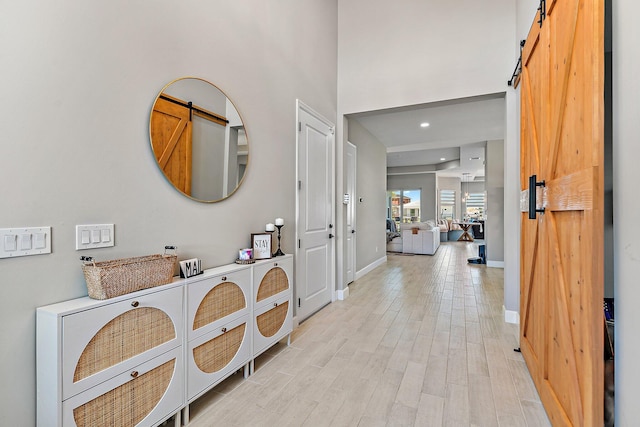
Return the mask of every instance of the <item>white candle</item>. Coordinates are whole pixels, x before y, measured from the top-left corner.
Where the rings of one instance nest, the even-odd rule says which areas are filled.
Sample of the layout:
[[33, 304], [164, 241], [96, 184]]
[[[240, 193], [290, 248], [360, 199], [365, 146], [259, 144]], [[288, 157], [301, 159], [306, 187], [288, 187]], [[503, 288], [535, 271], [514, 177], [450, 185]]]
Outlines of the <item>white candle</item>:
[[281, 218], [276, 218], [275, 221], [275, 225], [280, 226], [284, 225], [284, 220]]
[[273, 223], [267, 223], [265, 229], [268, 233], [269, 232], [275, 231], [275, 227]]

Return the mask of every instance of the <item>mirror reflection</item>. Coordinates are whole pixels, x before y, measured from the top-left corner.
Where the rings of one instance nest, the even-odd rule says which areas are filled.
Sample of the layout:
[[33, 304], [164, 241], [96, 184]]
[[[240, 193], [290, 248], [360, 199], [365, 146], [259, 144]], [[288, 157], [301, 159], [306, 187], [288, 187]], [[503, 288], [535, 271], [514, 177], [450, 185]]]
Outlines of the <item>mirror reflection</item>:
[[150, 119], [150, 142], [158, 165], [168, 180], [178, 190], [192, 199], [204, 202], [213, 202], [222, 200], [230, 196], [241, 183], [246, 171], [248, 160], [248, 143], [243, 122], [235, 107], [225, 94], [214, 85], [202, 79], [190, 77], [184, 77], [176, 80], [165, 86], [155, 100]]

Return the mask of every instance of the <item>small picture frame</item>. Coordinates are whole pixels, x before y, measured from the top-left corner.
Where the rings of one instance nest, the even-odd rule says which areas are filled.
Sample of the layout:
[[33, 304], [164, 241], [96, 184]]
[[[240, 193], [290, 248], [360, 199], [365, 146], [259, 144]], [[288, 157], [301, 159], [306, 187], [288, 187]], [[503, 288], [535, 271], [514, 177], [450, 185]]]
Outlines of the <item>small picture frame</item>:
[[272, 258], [271, 248], [272, 246], [272, 237], [271, 233], [251, 233], [251, 243], [253, 259], [267, 259]]

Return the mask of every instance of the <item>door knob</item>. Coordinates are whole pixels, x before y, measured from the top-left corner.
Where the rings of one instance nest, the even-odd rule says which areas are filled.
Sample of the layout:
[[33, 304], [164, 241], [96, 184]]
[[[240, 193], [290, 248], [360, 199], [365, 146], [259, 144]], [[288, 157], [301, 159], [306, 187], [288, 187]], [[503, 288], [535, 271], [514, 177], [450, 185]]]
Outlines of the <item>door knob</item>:
[[334, 235], [333, 234], [329, 234], [329, 237], [330, 239], [334, 237]]

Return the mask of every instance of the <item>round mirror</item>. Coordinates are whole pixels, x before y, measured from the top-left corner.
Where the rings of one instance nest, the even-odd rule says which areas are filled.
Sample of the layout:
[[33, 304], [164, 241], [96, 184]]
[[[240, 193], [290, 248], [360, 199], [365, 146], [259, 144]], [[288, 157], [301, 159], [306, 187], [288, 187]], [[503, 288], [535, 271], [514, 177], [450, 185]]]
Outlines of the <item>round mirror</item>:
[[150, 119], [150, 142], [157, 163], [167, 179], [178, 191], [195, 200], [203, 202], [216, 202], [229, 197], [239, 187], [246, 172], [248, 161], [248, 143], [243, 122], [234, 105], [223, 92], [214, 85], [200, 78], [184, 77], [173, 81], [164, 87], [154, 102]]

